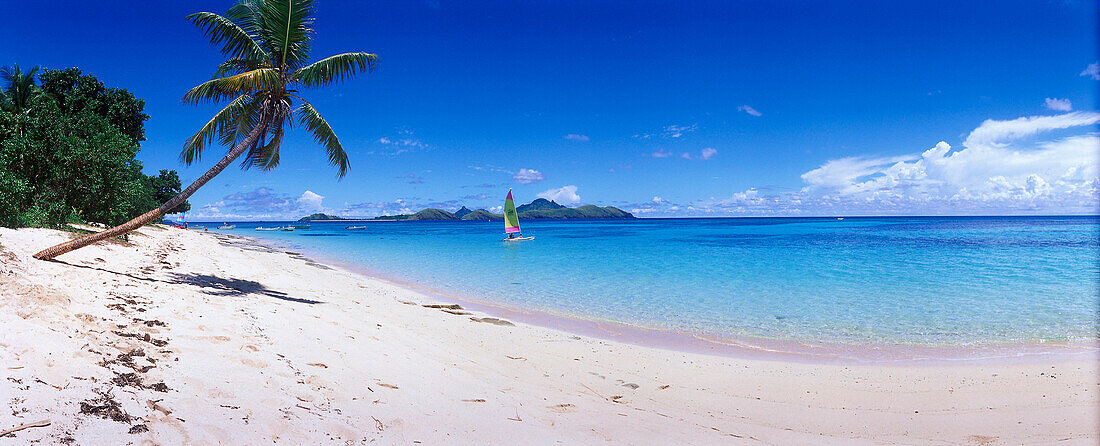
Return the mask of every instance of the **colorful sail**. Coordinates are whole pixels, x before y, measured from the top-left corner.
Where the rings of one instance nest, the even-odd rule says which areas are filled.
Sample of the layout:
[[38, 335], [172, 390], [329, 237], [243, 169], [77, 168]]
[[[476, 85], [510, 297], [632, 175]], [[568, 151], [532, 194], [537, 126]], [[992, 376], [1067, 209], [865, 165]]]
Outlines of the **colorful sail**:
[[509, 191], [505, 201], [504, 210], [505, 233], [515, 233], [520, 232], [520, 228], [516, 211], [511, 191]]

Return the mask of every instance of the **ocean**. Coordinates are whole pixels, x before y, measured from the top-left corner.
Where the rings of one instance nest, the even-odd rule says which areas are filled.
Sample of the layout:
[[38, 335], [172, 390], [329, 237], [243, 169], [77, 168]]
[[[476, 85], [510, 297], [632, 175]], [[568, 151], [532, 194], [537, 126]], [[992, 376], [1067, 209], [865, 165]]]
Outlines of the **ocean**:
[[[288, 222], [238, 222], [236, 229], [221, 232], [263, 239], [293, 250], [348, 265], [388, 279], [470, 301], [585, 320], [605, 321], [714, 339], [757, 339], [853, 345], [975, 346], [998, 344], [1096, 342], [1100, 304], [1100, 216], [1076, 217], [931, 217], [652, 219], [600, 221], [522, 221], [524, 234], [537, 237], [531, 242], [502, 242], [503, 222], [314, 222], [309, 230], [266, 232], [252, 229]], [[366, 230], [346, 230], [347, 225], [366, 225]], [[220, 222], [206, 223], [212, 232]]]

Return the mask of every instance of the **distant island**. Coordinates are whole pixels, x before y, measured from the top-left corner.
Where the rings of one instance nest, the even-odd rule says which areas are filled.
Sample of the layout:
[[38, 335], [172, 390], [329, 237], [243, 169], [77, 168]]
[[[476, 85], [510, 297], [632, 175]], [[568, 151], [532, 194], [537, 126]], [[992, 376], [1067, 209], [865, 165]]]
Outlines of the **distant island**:
[[[521, 220], [526, 219], [632, 219], [637, 218], [630, 213], [612, 206], [601, 207], [593, 205], [588, 205], [572, 208], [559, 204], [554, 201], [540, 198], [530, 203], [517, 207], [517, 215]], [[463, 205], [459, 210], [453, 213], [442, 209], [430, 208], [411, 214], [385, 215], [373, 218], [373, 220], [423, 221], [440, 221], [457, 220], [480, 221], [503, 220], [503, 214], [495, 214], [483, 209], [471, 210]], [[322, 213], [316, 213], [309, 216], [303, 217], [297, 221], [349, 220], [349, 219]]]
[[315, 213], [308, 216], [296, 220], [302, 222], [315, 221], [343, 220], [348, 220], [345, 218], [325, 214], [323, 213]]

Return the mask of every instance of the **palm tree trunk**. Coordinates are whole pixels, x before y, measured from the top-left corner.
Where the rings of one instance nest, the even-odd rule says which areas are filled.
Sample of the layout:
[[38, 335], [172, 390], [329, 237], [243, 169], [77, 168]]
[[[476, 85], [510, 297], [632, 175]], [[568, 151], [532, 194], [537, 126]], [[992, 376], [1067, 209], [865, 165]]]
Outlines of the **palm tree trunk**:
[[169, 211], [182, 203], [201, 187], [221, 172], [252, 145], [259, 137], [264, 127], [263, 125], [257, 125], [244, 140], [230, 151], [216, 164], [207, 172], [180, 193], [159, 207], [118, 226], [102, 231], [91, 234], [56, 245], [36, 253], [33, 258], [43, 260], [48, 260], [60, 255], [106, 239], [128, 233], [159, 218]]

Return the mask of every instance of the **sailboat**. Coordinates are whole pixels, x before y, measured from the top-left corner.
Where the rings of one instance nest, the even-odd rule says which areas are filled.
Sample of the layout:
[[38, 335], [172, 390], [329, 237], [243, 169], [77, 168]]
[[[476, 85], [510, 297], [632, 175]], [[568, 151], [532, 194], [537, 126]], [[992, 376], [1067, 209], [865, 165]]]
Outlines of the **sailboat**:
[[[524, 237], [519, 226], [518, 217], [514, 203], [511, 190], [510, 189], [505, 201], [504, 210], [505, 233], [510, 235], [502, 241], [521, 241], [534, 240], [533, 236]], [[518, 232], [518, 238], [516, 235]]]

